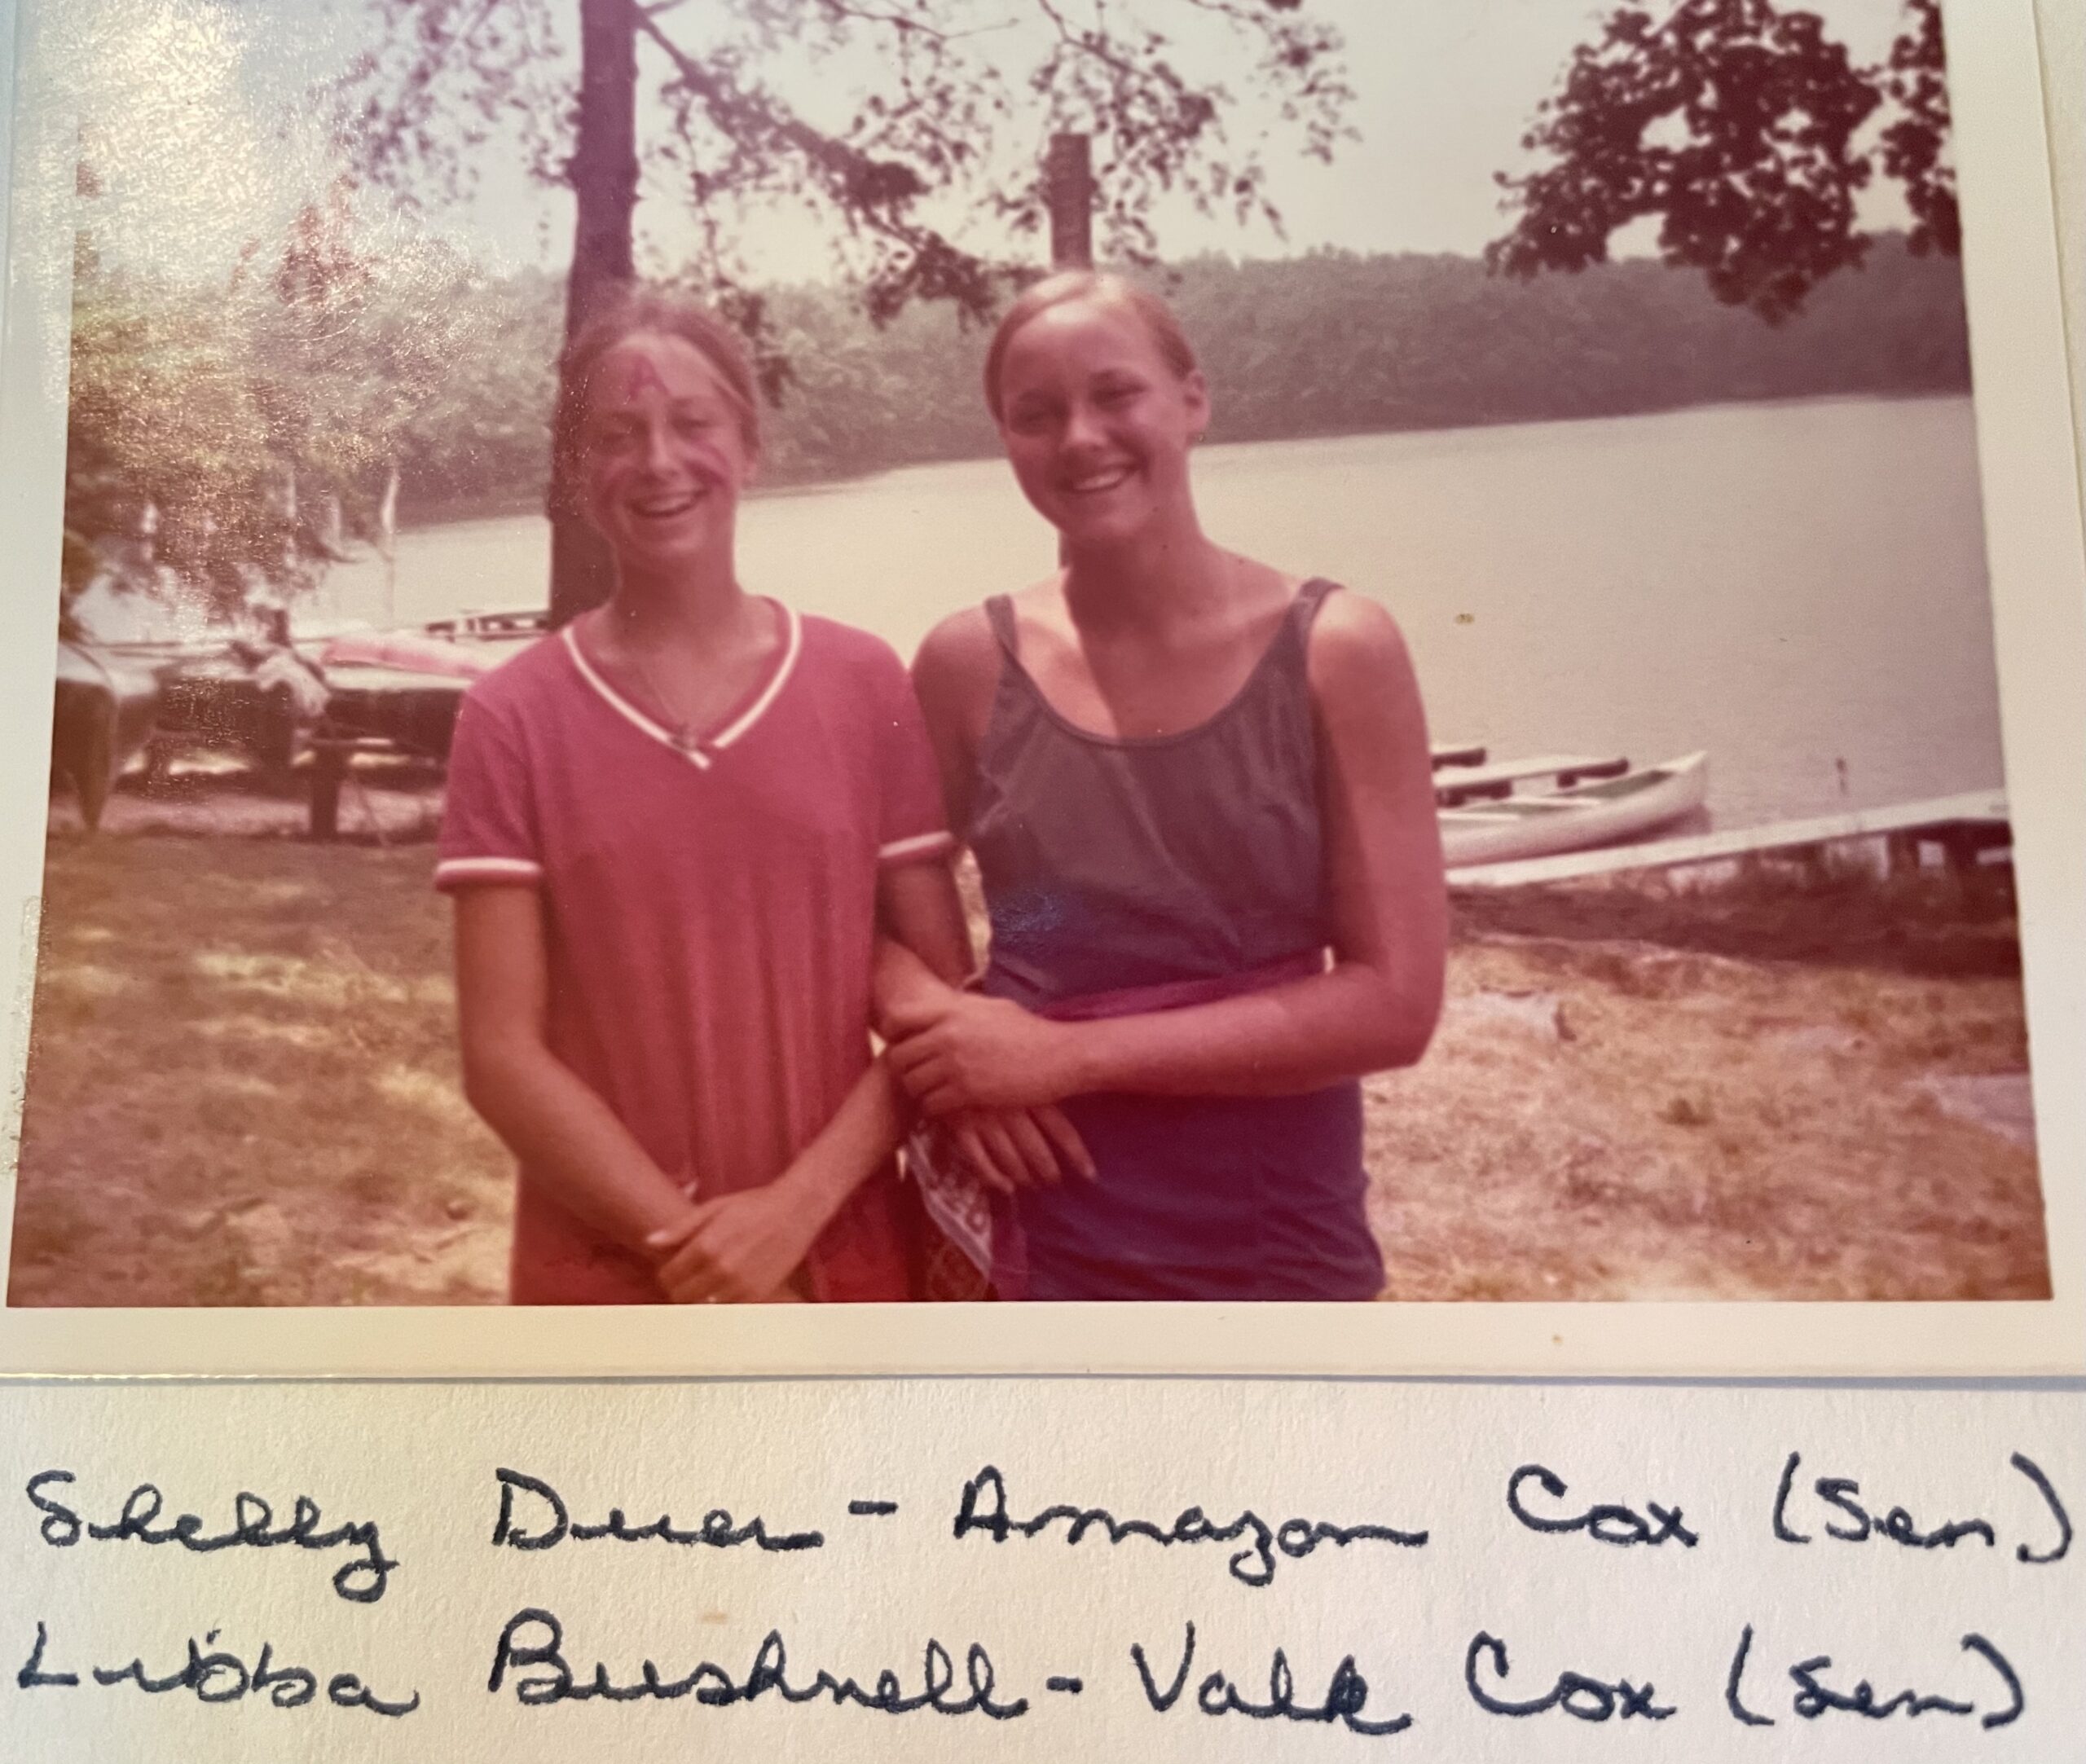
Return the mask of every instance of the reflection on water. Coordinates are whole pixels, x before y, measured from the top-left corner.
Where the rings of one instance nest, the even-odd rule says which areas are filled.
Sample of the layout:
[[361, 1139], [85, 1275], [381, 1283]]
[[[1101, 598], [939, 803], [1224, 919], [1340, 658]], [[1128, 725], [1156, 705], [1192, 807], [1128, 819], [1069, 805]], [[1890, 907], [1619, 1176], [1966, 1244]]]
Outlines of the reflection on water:
[[[1607, 420], [1208, 447], [1197, 467], [1204, 522], [1221, 542], [1379, 597], [1395, 611], [1411, 644], [1437, 736], [1486, 741], [1499, 753], [1604, 750], [1648, 761], [1709, 748], [1715, 819], [1725, 826], [1991, 787], [2003, 781], [1971, 406], [1959, 398], [1736, 406]], [[742, 564], [747, 583], [880, 633], [904, 653], [945, 613], [1041, 574], [1054, 555], [1050, 536], [996, 460], [913, 468], [846, 485], [755, 499], [742, 512]], [[464, 609], [542, 603], [548, 530], [525, 517], [411, 532], [400, 541], [396, 591], [398, 618], [415, 621]], [[337, 571], [311, 616], [382, 616], [384, 566], [371, 557]]]

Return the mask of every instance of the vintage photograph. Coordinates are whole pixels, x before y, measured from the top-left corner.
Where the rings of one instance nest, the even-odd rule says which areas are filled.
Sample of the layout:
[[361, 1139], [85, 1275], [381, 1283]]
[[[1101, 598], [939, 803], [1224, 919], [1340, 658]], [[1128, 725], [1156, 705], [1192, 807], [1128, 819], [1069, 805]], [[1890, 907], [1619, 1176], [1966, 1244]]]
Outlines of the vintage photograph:
[[1951, 1301], [2050, 1299], [1965, 288], [1941, 0], [67, 0], [37, 46], [77, 120], [69, 381], [46, 855], [6, 1294], [13, 1308], [1085, 1301]]

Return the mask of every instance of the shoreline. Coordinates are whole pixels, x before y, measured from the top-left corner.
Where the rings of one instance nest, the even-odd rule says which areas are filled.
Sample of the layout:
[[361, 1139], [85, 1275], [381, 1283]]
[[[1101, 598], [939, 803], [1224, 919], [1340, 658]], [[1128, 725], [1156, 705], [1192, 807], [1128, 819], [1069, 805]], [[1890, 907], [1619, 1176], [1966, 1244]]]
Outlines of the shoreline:
[[[1904, 403], [1971, 398], [1973, 389], [1967, 384], [1960, 387], [1914, 388], [1710, 399], [1683, 403], [1648, 404], [1597, 412], [1543, 417], [1468, 416], [1386, 427], [1334, 427], [1261, 434], [1216, 433], [1204, 443], [1208, 449], [1237, 446], [1264, 446], [1384, 437], [1460, 433], [1512, 428], [1538, 429], [1657, 417], [1699, 411], [1774, 410], [1851, 403]], [[860, 486], [905, 472], [1001, 460], [1000, 452], [991, 449], [973, 453], [953, 453], [895, 461], [831, 476], [770, 475], [745, 493], [750, 501], [809, 495]], [[488, 499], [400, 519], [399, 537], [544, 516], [544, 487], [525, 494]], [[549, 446], [548, 426], [544, 438], [546, 457]]]

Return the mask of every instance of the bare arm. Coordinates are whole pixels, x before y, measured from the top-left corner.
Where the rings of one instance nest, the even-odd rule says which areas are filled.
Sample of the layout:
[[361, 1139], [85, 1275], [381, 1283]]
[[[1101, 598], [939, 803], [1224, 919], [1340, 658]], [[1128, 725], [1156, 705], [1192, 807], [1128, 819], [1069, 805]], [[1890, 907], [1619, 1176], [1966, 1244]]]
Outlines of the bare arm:
[[656, 1165], [597, 1093], [551, 1052], [546, 1034], [548, 983], [541, 902], [535, 887], [486, 884], [463, 889], [455, 895], [455, 962], [464, 1082], [467, 1098], [513, 1153], [570, 1211], [627, 1247], [643, 1253], [652, 1234], [684, 1225], [693, 1212], [690, 1199]]
[[[698, 1205], [684, 1224], [655, 1233], [648, 1247], [666, 1257], [660, 1269], [661, 1285], [676, 1302], [750, 1301], [770, 1297], [790, 1278], [818, 1236], [856, 1190], [891, 1156], [904, 1136], [909, 1110], [881, 1058], [865, 1071], [830, 1120], [771, 1182]], [[928, 860], [889, 867], [878, 878], [880, 945], [895, 941], [957, 973], [968, 963], [961, 904], [946, 860]]]
[[1175, 1095], [1291, 1093], [1418, 1059], [1432, 1035], [1441, 996], [1448, 919], [1424, 718], [1408, 653], [1392, 619], [1375, 603], [1343, 594], [1327, 601], [1314, 631], [1309, 665], [1318, 716], [1334, 961], [1327, 973], [1248, 995], [1189, 1008], [1072, 1025], [1051, 1024], [1001, 1001], [964, 998], [915, 1028], [893, 1053], [894, 1067], [913, 1094], [931, 1113], [979, 1104], [1032, 1103], [1100, 1089]]

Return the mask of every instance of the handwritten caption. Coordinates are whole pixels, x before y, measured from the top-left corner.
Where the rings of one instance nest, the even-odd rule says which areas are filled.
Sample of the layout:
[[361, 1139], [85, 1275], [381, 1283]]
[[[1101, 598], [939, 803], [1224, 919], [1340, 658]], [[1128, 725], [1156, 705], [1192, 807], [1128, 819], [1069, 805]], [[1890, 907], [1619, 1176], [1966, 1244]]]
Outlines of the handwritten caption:
[[[1279, 1722], [1390, 1740], [1430, 1718], [1397, 1690], [1395, 1663], [1362, 1664], [1367, 1647], [1307, 1665], [1283, 1645], [1251, 1661], [1218, 1657], [1192, 1613], [1170, 1627], [1019, 1683], [1001, 1671], [985, 1639], [914, 1639], [903, 1663], [852, 1671], [808, 1658], [777, 1628], [734, 1658], [604, 1657], [545, 1603], [520, 1603], [482, 1645], [484, 1677], [471, 1687], [373, 1683], [381, 1674], [354, 1661], [315, 1662], [307, 1651], [218, 1624], [161, 1660], [86, 1642], [47, 1615], [29, 1619], [11, 1689], [34, 1698], [142, 1696], [405, 1721], [434, 1705], [486, 1696], [530, 1711], [566, 1704], [682, 1702], [713, 1709], [761, 1701], [1009, 1722], [1036, 1720], [1064, 1699], [1119, 1699], [1161, 1715]], [[1926, 1682], [1897, 1662], [1810, 1651], [1799, 1659], [1768, 1658], [1752, 1621], [1732, 1624], [1719, 1699], [1686, 1700], [1670, 1690], [1676, 1663], [1538, 1661], [1499, 1625], [1459, 1638], [1461, 1688], [1470, 1710], [1507, 1721], [1657, 1725], [1695, 1717], [1748, 1727], [1937, 1718], [1993, 1731], [2028, 1720], [2033, 1691], [2001, 1636], [1973, 1630], [1950, 1638], [1939, 1667], [1926, 1649]], [[1201, 1551], [1249, 1597], [1303, 1573], [1315, 1557], [1410, 1555], [1441, 1548], [1439, 1528], [1413, 1515], [1327, 1518], [1190, 1506], [1162, 1518], [1077, 1500], [1034, 1501], [1017, 1493], [1018, 1478], [988, 1463], [957, 1484], [932, 1527], [957, 1551]], [[241, 1489], [213, 1516], [178, 1511], [150, 1480], [122, 1491], [86, 1489], [73, 1471], [53, 1467], [28, 1478], [23, 1515], [33, 1542], [57, 1551], [169, 1551], [206, 1558], [261, 1551], [315, 1559], [314, 1595], [372, 1612], [414, 1570], [387, 1546], [378, 1518], [332, 1515], [311, 1495], [279, 1503]], [[2075, 1529], [2063, 1494], [2039, 1461], [2017, 1449], [1996, 1460], [1985, 1512], [1920, 1514], [1852, 1475], [1793, 1449], [1763, 1471], [1754, 1545], [1823, 1558], [1846, 1547], [1989, 1556], [2024, 1574], [2044, 1573], [2071, 1556]], [[792, 1558], [828, 1549], [828, 1530], [717, 1509], [633, 1519], [619, 1506], [594, 1507], [526, 1470], [502, 1465], [486, 1478], [481, 1537], [500, 1557], [640, 1548]], [[1500, 1479], [1496, 1515], [1506, 1536], [1542, 1539], [1542, 1550], [1699, 1551], [1719, 1541], [1670, 1492], [1617, 1499], [1576, 1486], [1566, 1465], [1529, 1462]], [[882, 1497], [852, 1499], [827, 1526], [894, 1520], [901, 1503]]]

